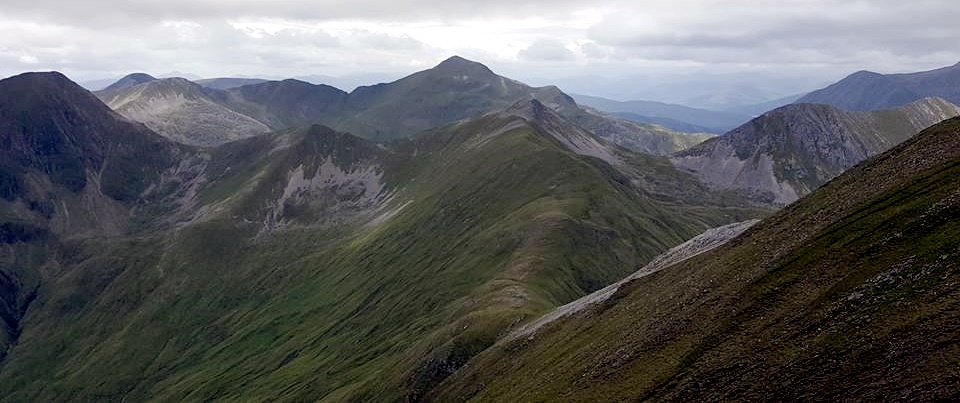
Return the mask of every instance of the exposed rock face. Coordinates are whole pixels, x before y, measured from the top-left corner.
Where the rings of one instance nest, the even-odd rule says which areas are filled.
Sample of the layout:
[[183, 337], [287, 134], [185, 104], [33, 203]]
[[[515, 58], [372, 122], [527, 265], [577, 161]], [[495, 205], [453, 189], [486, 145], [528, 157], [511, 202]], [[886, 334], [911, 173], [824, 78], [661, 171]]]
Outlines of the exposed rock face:
[[671, 160], [676, 166], [688, 170], [715, 188], [740, 190], [749, 193], [758, 201], [780, 205], [791, 203], [856, 164], [905, 140], [922, 129], [946, 119], [960, 114], [960, 108], [940, 98], [927, 98], [898, 109], [872, 112], [843, 111], [826, 105], [808, 104], [788, 105], [765, 114], [726, 134], [674, 155]]
[[926, 97], [940, 97], [954, 103], [960, 103], [960, 62], [956, 65], [923, 72], [899, 74], [882, 74], [866, 71], [859, 71], [830, 86], [810, 93], [800, 98], [796, 103], [822, 103], [849, 110], [875, 110], [899, 107]]
[[143, 123], [148, 127], [170, 139], [185, 144], [204, 146], [213, 146], [267, 132], [271, 129], [260, 121], [228, 108], [206, 94], [201, 86], [180, 77], [153, 81], [115, 90], [107, 90], [97, 93], [99, 98], [110, 107], [126, 117]]

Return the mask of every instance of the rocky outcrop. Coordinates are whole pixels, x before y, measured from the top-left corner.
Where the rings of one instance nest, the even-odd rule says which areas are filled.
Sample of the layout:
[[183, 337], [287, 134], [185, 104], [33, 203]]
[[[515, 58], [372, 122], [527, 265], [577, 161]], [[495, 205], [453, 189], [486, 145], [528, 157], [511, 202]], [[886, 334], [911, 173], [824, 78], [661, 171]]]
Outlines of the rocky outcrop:
[[735, 190], [747, 193], [759, 202], [785, 205], [812, 191], [852, 166], [905, 140], [922, 129], [946, 119], [960, 114], [960, 107], [939, 98], [927, 98], [898, 109], [870, 112], [845, 111], [827, 105], [809, 104], [793, 104], [769, 112], [726, 134], [674, 155], [671, 160], [677, 166], [694, 174], [714, 188]]

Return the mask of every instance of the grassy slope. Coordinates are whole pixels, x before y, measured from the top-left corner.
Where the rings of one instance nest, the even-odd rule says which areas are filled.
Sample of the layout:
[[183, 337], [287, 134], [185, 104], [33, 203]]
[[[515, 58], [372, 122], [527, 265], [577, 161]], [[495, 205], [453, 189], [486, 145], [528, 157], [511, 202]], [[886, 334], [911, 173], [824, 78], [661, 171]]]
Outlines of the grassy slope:
[[[605, 162], [575, 155], [526, 124], [483, 142], [478, 140], [510, 123], [489, 117], [383, 147], [318, 129], [247, 140], [213, 150], [207, 174], [213, 179], [198, 196], [207, 206], [221, 206], [206, 219], [171, 232], [115, 239], [65, 242], [53, 255], [57, 264], [27, 316], [20, 341], [0, 367], [0, 400], [141, 400], [272, 399], [293, 400], [396, 399], [419, 396], [476, 352], [491, 344], [504, 329], [621, 277], [661, 251], [709, 227], [755, 215], [758, 211], [704, 206], [682, 207], [661, 196], [651, 197], [614, 178]], [[277, 232], [264, 232], [262, 224], [271, 204], [283, 191], [285, 176], [298, 165], [315, 166], [327, 155], [340, 165], [374, 164], [383, 168], [387, 188], [397, 192], [390, 207], [410, 203], [384, 224], [372, 228], [357, 222], [318, 226], [296, 225]], [[658, 192], [690, 178], [667, 169], [667, 160], [658, 159], [647, 180]], [[689, 198], [710, 199], [695, 192]], [[276, 148], [284, 140], [293, 146]]]
[[878, 400], [896, 398], [910, 400], [956, 399], [960, 394], [959, 353], [960, 265], [960, 119], [952, 119], [920, 134], [905, 143], [850, 170], [815, 193], [757, 225], [744, 236], [717, 250], [631, 283], [606, 303], [582, 315], [553, 324], [532, 338], [487, 350], [441, 386], [435, 400], [515, 401], [726, 400]]

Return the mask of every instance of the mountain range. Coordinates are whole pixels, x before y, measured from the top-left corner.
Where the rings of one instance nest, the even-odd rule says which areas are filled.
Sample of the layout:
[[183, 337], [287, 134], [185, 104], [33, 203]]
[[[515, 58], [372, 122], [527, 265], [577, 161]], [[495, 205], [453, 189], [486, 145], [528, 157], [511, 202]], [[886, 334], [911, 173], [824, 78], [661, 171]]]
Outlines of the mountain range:
[[[437, 66], [390, 83], [359, 87], [350, 93], [325, 85], [315, 85], [293, 79], [255, 83], [236, 87], [222, 83], [205, 88], [178, 78], [150, 81], [116, 90], [106, 90], [96, 93], [110, 106], [125, 116], [144, 123], [162, 135], [186, 144], [211, 146], [269, 131], [312, 124], [320, 124], [376, 141], [408, 137], [424, 130], [504, 108], [520, 100], [537, 99], [578, 124], [615, 143], [642, 152], [664, 155], [683, 149], [706, 139], [708, 135], [680, 133], [660, 126], [630, 121], [582, 107], [556, 87], [534, 87], [497, 75], [484, 65], [458, 57], [452, 57]], [[131, 78], [125, 78], [116, 84], [130, 82]]]
[[296, 80], [249, 82], [229, 78], [203, 82], [134, 74], [93, 95], [59, 73], [26, 73], [0, 82], [0, 401], [529, 401], [880, 400], [895, 396], [908, 400], [949, 400], [959, 394], [954, 358], [957, 354], [960, 270], [960, 117], [960, 108], [941, 98], [924, 98], [893, 110], [849, 111], [822, 104], [791, 104], [764, 114], [721, 136], [695, 136], [624, 119], [579, 104], [556, 87], [532, 87], [497, 75], [481, 64], [453, 57], [428, 70], [395, 81], [350, 91]]
[[0, 400], [104, 400], [339, 399], [382, 400], [418, 399], [512, 326], [614, 281], [666, 249], [710, 227], [769, 214], [733, 194], [713, 192], [660, 157], [639, 154], [607, 143], [537, 100], [526, 100], [406, 139], [379, 144], [321, 126], [293, 128], [206, 148], [178, 144], [118, 114], [58, 73], [30, 73], [0, 81], [0, 113], [5, 154], [0, 208], [3, 248], [0, 264], [5, 352], [0, 369]]
[[827, 87], [810, 93], [797, 100], [798, 103], [822, 103], [849, 110], [873, 110], [899, 107], [926, 97], [939, 97], [954, 103], [960, 103], [960, 62], [958, 64], [929, 71], [895, 74], [883, 74], [867, 71], [859, 71]]
[[616, 101], [599, 97], [574, 94], [573, 98], [579, 103], [593, 107], [609, 113], [614, 113], [621, 117], [640, 122], [660, 125], [675, 130], [687, 132], [702, 132], [720, 134], [724, 133], [748, 121], [752, 116], [726, 112], [721, 112], [653, 101]]

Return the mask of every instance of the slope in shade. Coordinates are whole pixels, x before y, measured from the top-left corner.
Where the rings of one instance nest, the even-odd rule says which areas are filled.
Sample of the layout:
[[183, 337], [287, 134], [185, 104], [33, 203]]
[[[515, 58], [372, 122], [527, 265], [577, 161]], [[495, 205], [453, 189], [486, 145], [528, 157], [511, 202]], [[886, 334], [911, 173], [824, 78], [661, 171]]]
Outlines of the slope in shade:
[[903, 144], [848, 171], [819, 190], [751, 228], [745, 234], [718, 249], [626, 284], [606, 303], [543, 328], [533, 339], [526, 338], [487, 350], [446, 381], [432, 395], [436, 401], [598, 401], [884, 400], [894, 396], [908, 400], [951, 400], [960, 393], [960, 379], [954, 370], [960, 347], [960, 248], [960, 117], [929, 128]]

